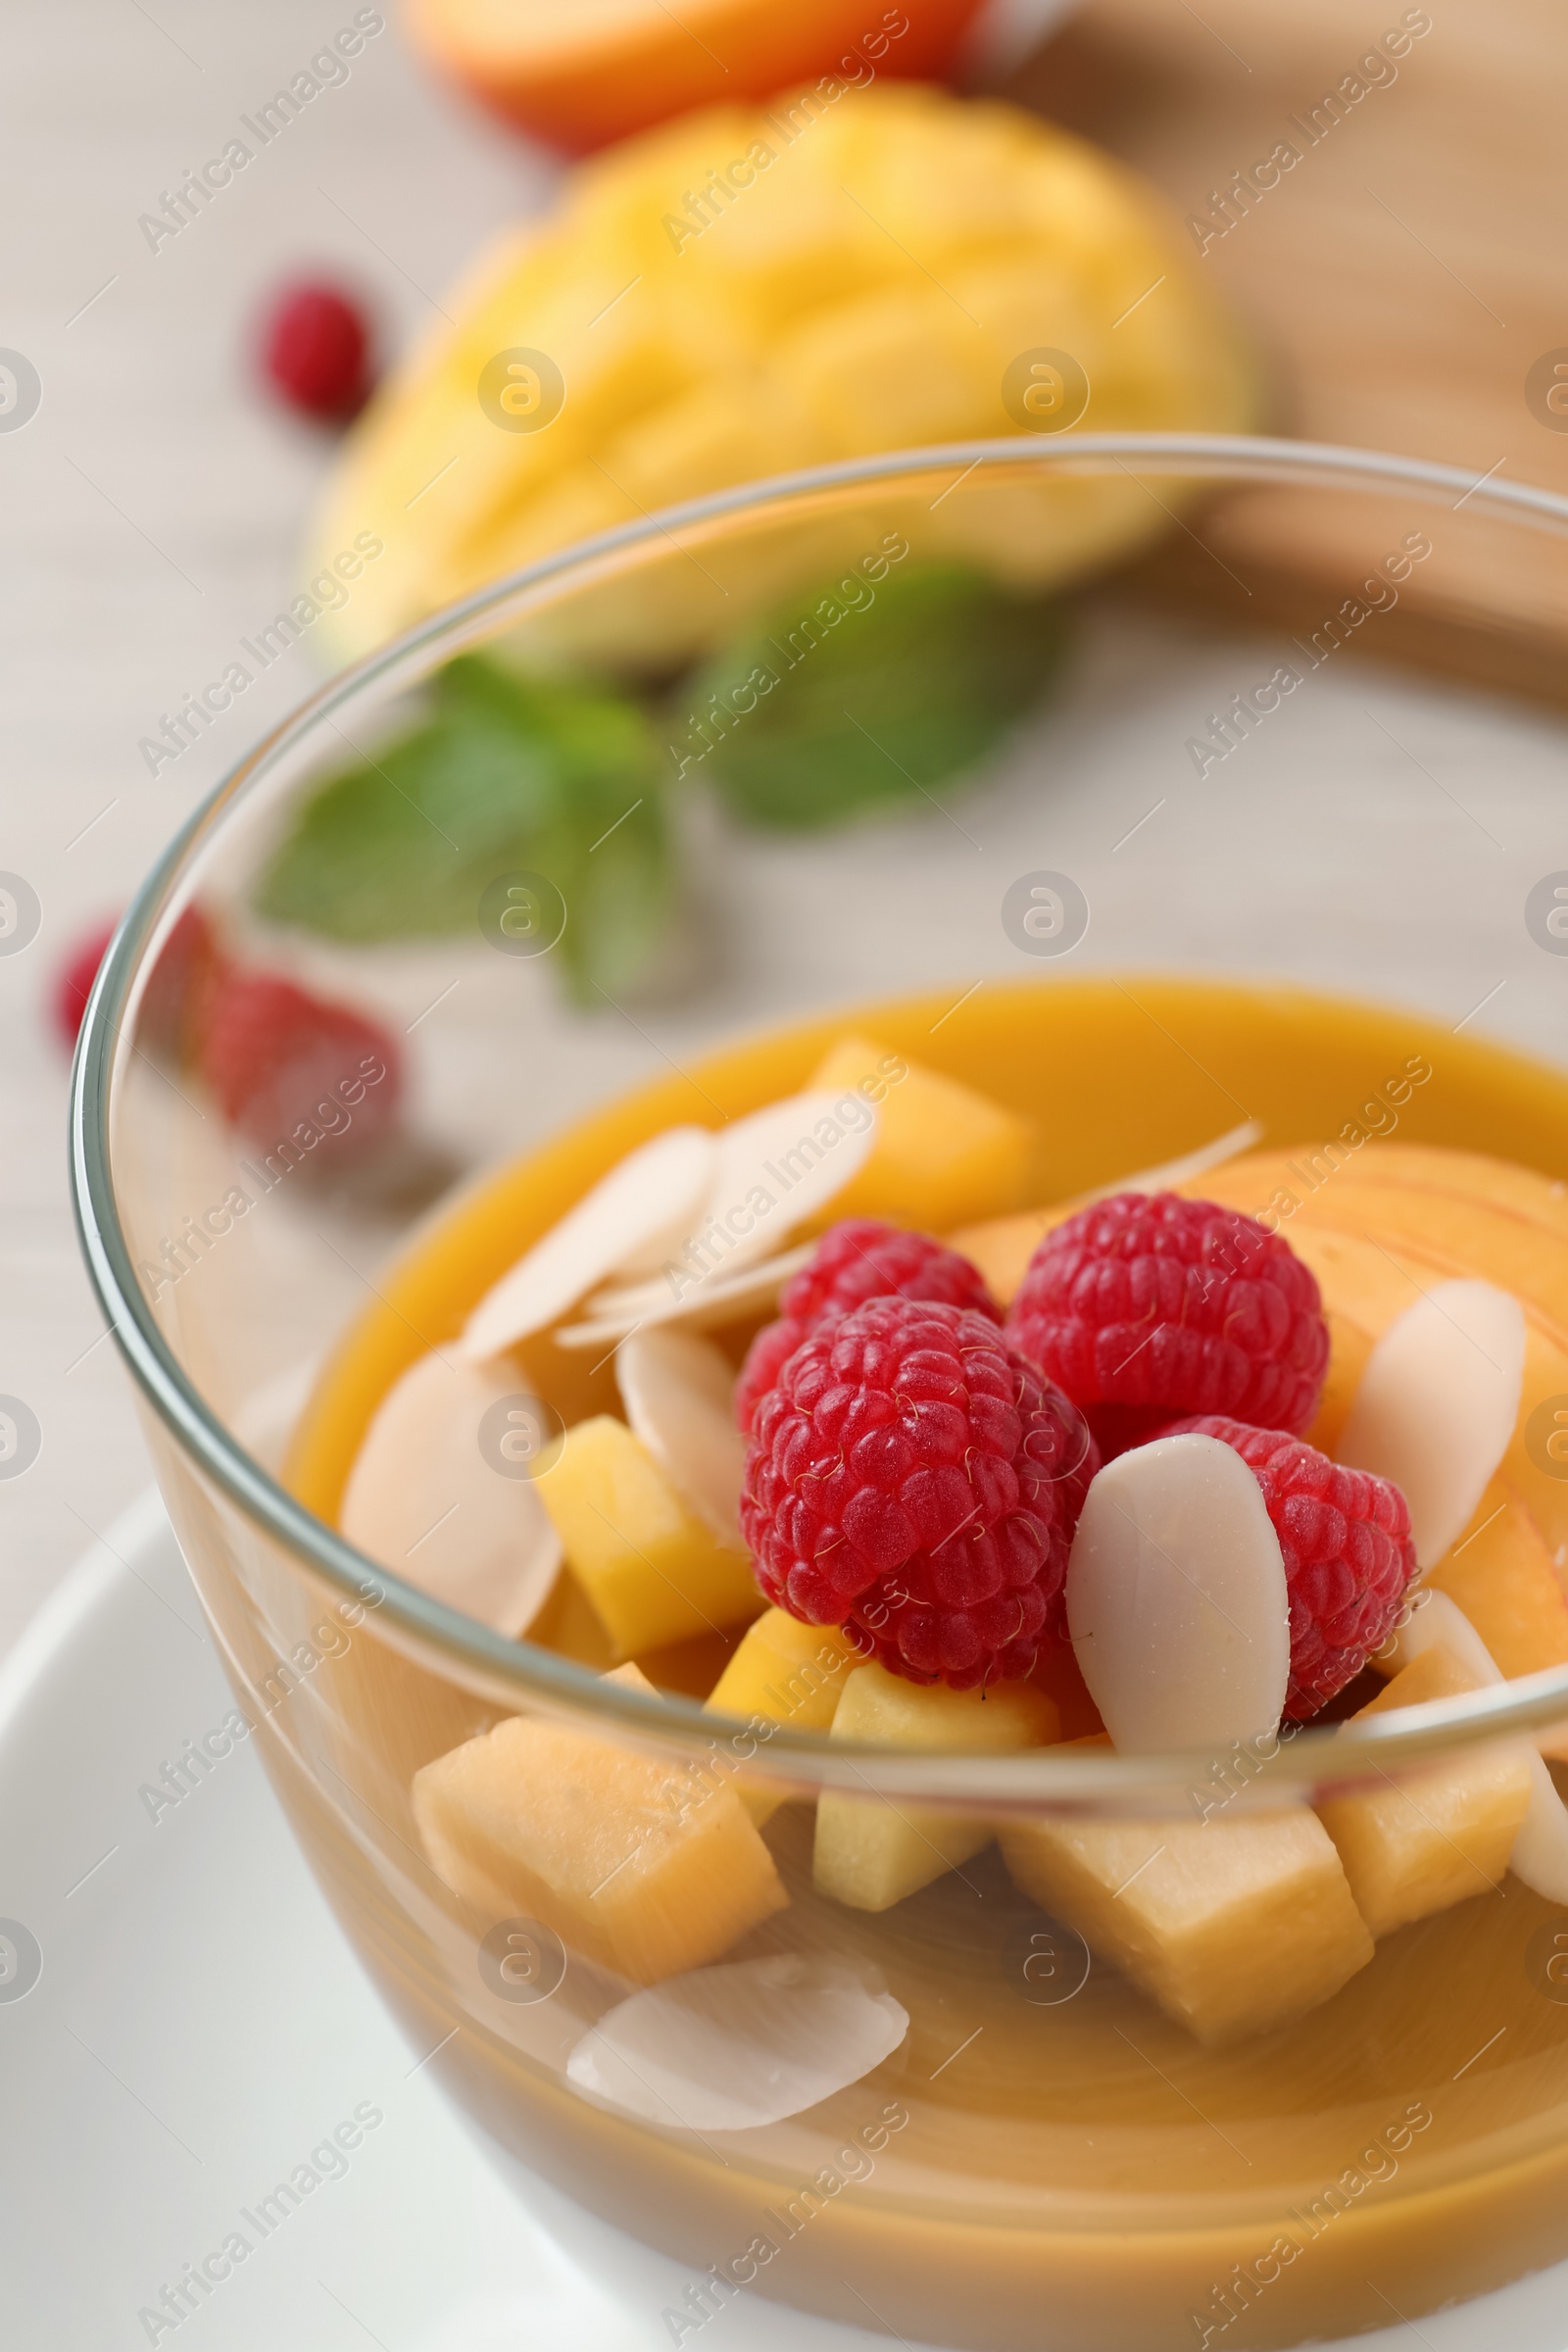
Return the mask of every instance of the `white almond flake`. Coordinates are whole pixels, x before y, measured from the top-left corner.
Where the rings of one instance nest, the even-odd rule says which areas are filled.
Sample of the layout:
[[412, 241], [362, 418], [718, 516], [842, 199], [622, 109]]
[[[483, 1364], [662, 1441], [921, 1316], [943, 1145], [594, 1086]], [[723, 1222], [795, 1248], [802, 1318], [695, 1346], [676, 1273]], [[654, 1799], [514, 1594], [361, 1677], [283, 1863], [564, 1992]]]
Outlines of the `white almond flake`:
[[680, 1320], [696, 1327], [720, 1323], [768, 1300], [809, 1253], [808, 1250], [769, 1256], [798, 1225], [818, 1216], [864, 1163], [875, 1140], [876, 1113], [861, 1095], [811, 1091], [784, 1100], [731, 1123], [712, 1138], [718, 1152], [710, 1190], [675, 1245], [670, 1248], [656, 1281], [606, 1290], [589, 1298], [586, 1319], [557, 1332], [559, 1345], [581, 1348], [609, 1347], [638, 1328]]
[[1526, 1328], [1521, 1304], [1509, 1294], [1480, 1280], [1439, 1283], [1388, 1328], [1371, 1351], [1341, 1438], [1337, 1458], [1347, 1466], [1375, 1473], [1398, 1485], [1408, 1505], [1418, 1568], [1434, 1567], [1461, 1534], [1507, 1450], [1517, 1419], [1523, 1375]]
[[[1533, 1783], [1530, 1803], [1509, 1858], [1509, 1869], [1530, 1888], [1549, 1901], [1568, 1907], [1568, 1816], [1545, 1761], [1533, 1749], [1526, 1750]], [[1427, 1588], [1395, 1638], [1392, 1653], [1396, 1671], [1432, 1647], [1443, 1647], [1472, 1678], [1477, 1688], [1495, 1687], [1505, 1679], [1470, 1621], [1447, 1594]]]
[[1254, 1474], [1232, 1446], [1194, 1432], [1163, 1439], [1123, 1454], [1100, 1471], [1089, 1490], [1071, 1548], [1065, 1592], [1069, 1631], [1079, 1666], [1117, 1750], [1144, 1753], [1247, 1741], [1275, 1730], [1287, 1696], [1290, 1654], [1289, 1600], [1280, 1545]]
[[572, 2049], [567, 2076], [580, 2088], [652, 2125], [702, 2132], [749, 2130], [796, 2116], [862, 2079], [899, 2047], [908, 2031], [908, 2014], [888, 1992], [874, 1989], [853, 1968], [834, 1960], [788, 1954], [699, 1969], [634, 1994], [608, 2013]]
[[1085, 1205], [1125, 1193], [1152, 1194], [1174, 1189], [1224, 1164], [1250, 1150], [1263, 1139], [1264, 1129], [1260, 1121], [1249, 1120], [1234, 1127], [1210, 1143], [1181, 1156], [1073, 1197], [1077, 1205]]
[[371, 1423], [351, 1472], [338, 1521], [345, 1539], [377, 1562], [445, 1603], [509, 1636], [519, 1636], [536, 1616], [556, 1582], [562, 1559], [562, 1545], [529, 1477], [507, 1474], [481, 1452], [480, 1426], [491, 1409], [515, 1393], [514, 1384], [501, 1373], [431, 1353], [415, 1363], [388, 1393]]
[[718, 1346], [681, 1330], [650, 1330], [633, 1333], [614, 1353], [616, 1375], [629, 1426], [718, 1541], [736, 1550], [745, 1550], [738, 1516], [747, 1443], [736, 1426], [733, 1408], [734, 1369]]
[[716, 1327], [775, 1303], [784, 1284], [811, 1258], [815, 1245], [810, 1244], [734, 1275], [723, 1283], [701, 1284], [677, 1293], [665, 1279], [633, 1291], [606, 1292], [589, 1301], [591, 1320], [558, 1328], [553, 1336], [558, 1345], [571, 1349], [601, 1348], [622, 1340], [632, 1331], [677, 1322], [695, 1330]]
[[717, 1133], [719, 1157], [712, 1190], [693, 1238], [704, 1245], [718, 1280], [777, 1250], [790, 1231], [823, 1211], [864, 1164], [875, 1141], [877, 1113], [858, 1091], [839, 1095], [810, 1090], [766, 1106], [733, 1122]]
[[485, 1362], [556, 1321], [590, 1290], [612, 1274], [642, 1272], [680, 1247], [701, 1204], [710, 1197], [719, 1161], [717, 1139], [708, 1130], [684, 1125], [655, 1136], [612, 1168], [491, 1288], [469, 1316], [458, 1350], [470, 1362]]

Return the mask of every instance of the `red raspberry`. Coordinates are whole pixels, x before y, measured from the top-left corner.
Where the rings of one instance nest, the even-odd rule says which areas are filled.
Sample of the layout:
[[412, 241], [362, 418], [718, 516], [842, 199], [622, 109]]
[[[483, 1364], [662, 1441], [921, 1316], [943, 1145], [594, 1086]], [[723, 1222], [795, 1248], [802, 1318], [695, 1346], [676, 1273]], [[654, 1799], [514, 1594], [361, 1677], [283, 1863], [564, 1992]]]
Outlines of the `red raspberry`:
[[362, 407], [368, 391], [368, 333], [362, 311], [338, 289], [324, 282], [303, 282], [286, 289], [276, 301], [263, 327], [262, 364], [272, 385], [291, 406], [321, 421], [347, 421]]
[[1057, 1622], [1072, 1532], [1100, 1457], [1083, 1417], [1034, 1367], [1008, 1348], [991, 1318], [954, 1305], [883, 1297], [830, 1321], [799, 1346], [759, 1406], [748, 1451], [741, 1520], [766, 1596], [806, 1622], [841, 1625], [863, 1653], [909, 1679], [965, 1688], [1031, 1672], [1043, 1635]]
[[55, 1028], [68, 1049], [74, 1049], [84, 1016], [87, 1001], [104, 956], [118, 924], [113, 920], [97, 925], [78, 942], [57, 974], [51, 1005]]
[[[221, 966], [221, 956], [212, 926], [199, 907], [193, 905], [180, 915], [170, 933], [142, 996], [137, 1022], [137, 1043], [177, 1061], [190, 1053], [200, 1029], [207, 993]], [[117, 925], [111, 922], [94, 927], [79, 943], [57, 977], [52, 1004], [56, 1026], [68, 1048], [74, 1046], [95, 977]]]
[[1314, 1416], [1328, 1360], [1329, 1337], [1315, 1278], [1282, 1239], [1234, 1209], [1166, 1194], [1120, 1194], [1081, 1211], [1048, 1234], [1036, 1251], [1006, 1322], [1007, 1338], [1084, 1408], [1106, 1459], [1140, 1442], [1172, 1413], [1224, 1412], [1248, 1423], [1300, 1433]]
[[308, 1150], [330, 1136], [338, 1163], [381, 1142], [397, 1119], [403, 1068], [398, 1044], [386, 1031], [353, 1007], [317, 998], [277, 975], [232, 973], [216, 987], [201, 1051], [201, 1072], [229, 1121], [266, 1152], [291, 1140]]
[[737, 1387], [735, 1406], [738, 1427], [749, 1435], [760, 1399], [773, 1386], [785, 1360], [827, 1317], [847, 1313], [874, 1297], [890, 1296], [943, 1302], [980, 1312], [999, 1324], [1002, 1317], [978, 1270], [965, 1258], [923, 1234], [872, 1219], [848, 1219], [832, 1226], [820, 1241], [810, 1260], [786, 1286], [780, 1298], [781, 1318], [763, 1328], [753, 1342]]
[[1396, 1484], [1372, 1474], [1345, 1468], [1285, 1431], [1251, 1427], [1224, 1416], [1196, 1416], [1177, 1421], [1158, 1433], [1163, 1437], [1190, 1432], [1213, 1437], [1233, 1446], [1255, 1473], [1282, 1550], [1291, 1609], [1291, 1682], [1284, 1715], [1298, 1722], [1310, 1718], [1357, 1674], [1391, 1632], [1403, 1593], [1416, 1568], [1406, 1500]]

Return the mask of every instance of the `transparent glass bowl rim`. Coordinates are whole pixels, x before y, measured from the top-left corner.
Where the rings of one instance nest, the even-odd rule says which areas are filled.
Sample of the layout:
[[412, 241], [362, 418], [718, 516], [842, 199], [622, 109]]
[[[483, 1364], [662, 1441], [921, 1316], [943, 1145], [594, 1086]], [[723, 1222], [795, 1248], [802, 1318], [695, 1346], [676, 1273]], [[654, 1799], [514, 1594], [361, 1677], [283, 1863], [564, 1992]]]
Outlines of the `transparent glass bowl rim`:
[[[156, 863], [117, 930], [88, 1002], [72, 1077], [71, 1163], [74, 1208], [90, 1278], [131, 1374], [156, 1415], [202, 1475], [308, 1576], [352, 1598], [370, 1578], [383, 1594], [378, 1621], [384, 1638], [503, 1707], [596, 1726], [652, 1752], [704, 1750], [720, 1743], [732, 1722], [684, 1697], [631, 1691], [554, 1652], [493, 1633], [363, 1555], [292, 1496], [247, 1450], [200, 1397], [161, 1332], [139, 1286], [115, 1196], [110, 1148], [111, 1108], [127, 1010], [177, 914], [186, 886], [226, 815], [345, 706], [420, 681], [436, 663], [544, 601], [568, 594], [682, 530], [707, 534], [924, 476], [1008, 472], [1160, 471], [1205, 480], [1400, 493], [1568, 538], [1568, 497], [1397, 455], [1261, 436], [1076, 432], [1049, 441], [1034, 437], [928, 446], [799, 470], [685, 502], [540, 560], [447, 608], [324, 683], [222, 776]], [[1078, 1747], [982, 1755], [885, 1746], [774, 1728], [747, 1760], [748, 1773], [788, 1783], [1010, 1811], [1171, 1809], [1212, 1787], [1216, 1767], [1242, 1773], [1241, 1808], [1427, 1761], [1477, 1741], [1568, 1720], [1568, 1666], [1391, 1716], [1197, 1753], [1141, 1756]]]

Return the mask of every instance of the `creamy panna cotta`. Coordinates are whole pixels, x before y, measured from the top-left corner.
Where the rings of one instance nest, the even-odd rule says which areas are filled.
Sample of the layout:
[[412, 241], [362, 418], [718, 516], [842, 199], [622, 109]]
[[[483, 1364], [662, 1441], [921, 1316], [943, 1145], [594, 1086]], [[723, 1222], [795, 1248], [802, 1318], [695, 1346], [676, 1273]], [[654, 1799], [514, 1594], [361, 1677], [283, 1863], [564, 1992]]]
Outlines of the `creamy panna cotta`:
[[[1568, 1660], [1568, 1488], [1531, 1438], [1532, 1415], [1568, 1388], [1568, 1209], [1542, 1160], [1553, 1081], [1468, 1044], [1443, 1109], [1411, 1070], [1404, 1135], [1371, 1138], [1313, 1188], [1301, 1148], [1375, 1068], [1433, 1066], [1404, 1017], [1173, 986], [1182, 1029], [1259, 1119], [1207, 1145], [1190, 1070], [1132, 1038], [1110, 988], [984, 993], [939, 1056], [924, 1005], [885, 1007], [735, 1050], [700, 1072], [736, 1133], [680, 1081], [634, 1098], [478, 1189], [398, 1267], [328, 1371], [294, 1445], [294, 1491], [396, 1574], [513, 1637], [627, 1686], [701, 1699], [713, 1735], [678, 1764], [583, 1722], [397, 1697], [365, 1665], [356, 1699], [405, 1764], [399, 1806], [427, 1873], [432, 1963], [402, 1994], [430, 2022], [462, 2013], [465, 2094], [501, 2137], [588, 2202], [717, 2277], [725, 2250], [763, 2240], [745, 2284], [854, 2319], [853, 2278], [901, 2333], [958, 2343], [1036, 2344], [1043, 2297], [1073, 2345], [1286, 2344], [1385, 2323], [1370, 2278], [1412, 2313], [1566, 2251], [1568, 2021], [1546, 1972], [1568, 1883], [1568, 1825], [1544, 1740], [1457, 1746], [1416, 1772], [1259, 1809], [1250, 1787], [1303, 1725], [1431, 1705]], [[1186, 1749], [1214, 1757], [1181, 1817], [1012, 1810], [1004, 1819], [748, 1772], [778, 1728], [922, 1752], [940, 1790], [944, 1757]], [[1145, 1082], [1058, 1157], [1047, 1090], [1103, 1102], [1093, 1071], [1119, 1054]], [[523, 1937], [550, 1997], [497, 2010], [471, 1957], [502, 1928]], [[832, 2152], [891, 2105], [903, 2118], [863, 2180]], [[439, 1551], [398, 1544], [445, 1479], [453, 1531]], [[502, 1470], [479, 1425], [501, 1403], [517, 1440]], [[719, 1247], [738, 1197], [753, 1229]]]

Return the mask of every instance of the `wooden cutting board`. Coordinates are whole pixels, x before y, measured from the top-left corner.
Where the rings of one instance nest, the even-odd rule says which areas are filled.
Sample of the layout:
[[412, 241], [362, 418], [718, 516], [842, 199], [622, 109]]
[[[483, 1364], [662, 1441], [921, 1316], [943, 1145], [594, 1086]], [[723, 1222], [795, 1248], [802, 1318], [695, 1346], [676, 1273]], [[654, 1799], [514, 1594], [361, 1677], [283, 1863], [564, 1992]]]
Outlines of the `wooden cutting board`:
[[[1483, 475], [1568, 491], [1568, 30], [1562, 0], [1435, 0], [1413, 11], [1394, 0], [1091, 0], [1014, 74], [1005, 93], [1098, 140], [1152, 179], [1190, 227], [1193, 248], [1258, 339], [1271, 382], [1269, 427], [1297, 436], [1426, 457]], [[1470, 513], [1432, 532], [1438, 549], [1378, 630], [1380, 649], [1568, 701], [1568, 549], [1546, 540], [1502, 548]], [[1223, 502], [1206, 536], [1252, 594], [1245, 597], [1193, 549], [1161, 557], [1153, 574], [1164, 588], [1307, 628], [1354, 587], [1367, 557], [1366, 519], [1353, 501], [1325, 500], [1304, 530], [1298, 507], [1281, 531], [1278, 502], [1262, 495]], [[1560, 414], [1544, 400], [1552, 354], [1565, 361]], [[1299, 159], [1274, 172], [1253, 171], [1285, 143]]]

